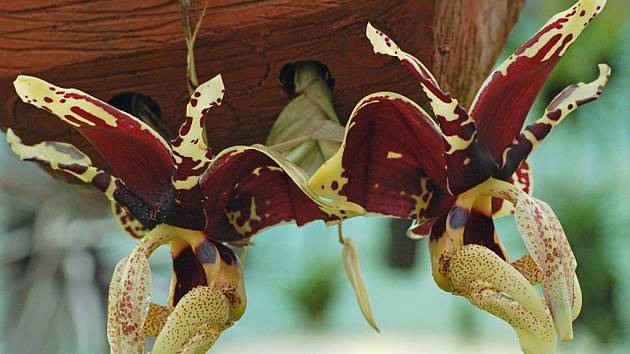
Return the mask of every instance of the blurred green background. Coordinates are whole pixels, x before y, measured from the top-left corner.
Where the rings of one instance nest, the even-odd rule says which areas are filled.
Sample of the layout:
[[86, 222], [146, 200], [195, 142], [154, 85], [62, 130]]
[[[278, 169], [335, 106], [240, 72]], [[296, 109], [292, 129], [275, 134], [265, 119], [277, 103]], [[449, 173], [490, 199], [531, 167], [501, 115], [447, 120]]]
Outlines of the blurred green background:
[[[377, 218], [362, 218], [344, 224], [345, 233], [356, 240], [376, 319], [383, 333], [375, 334], [363, 319], [343, 270], [336, 230], [316, 223], [300, 229], [288, 224], [265, 231], [254, 239], [256, 245], [248, 254], [245, 272], [249, 303], [245, 316], [232, 328], [223, 334], [213, 353], [520, 353], [516, 337], [509, 325], [472, 307], [466, 300], [438, 290], [431, 277], [426, 241], [414, 242], [403, 238], [406, 225]], [[536, 119], [553, 96], [570, 83], [595, 79], [598, 63], [608, 63], [613, 69], [612, 78], [599, 101], [580, 108], [558, 127], [532, 157], [536, 196], [550, 203], [565, 228], [578, 261], [578, 271], [585, 304], [576, 324], [576, 340], [559, 346], [563, 353], [628, 353], [630, 337], [630, 190], [630, 3], [623, 0], [610, 0], [604, 12], [583, 34], [561, 62], [533, 108], [530, 119]], [[7, 149], [5, 142], [0, 144], [0, 353], [108, 353], [105, 328], [106, 289], [114, 264], [132, 248], [134, 242], [121, 235], [107, 211], [108, 206], [96, 192], [57, 183], [31, 164], [19, 162]], [[529, 0], [501, 58], [505, 57], [533, 34], [551, 15], [570, 5], [572, 1]], [[154, 301], [164, 303], [170, 280], [170, 258], [165, 248], [152, 257]], [[498, 220], [500, 232], [514, 259], [525, 252], [511, 218]]]

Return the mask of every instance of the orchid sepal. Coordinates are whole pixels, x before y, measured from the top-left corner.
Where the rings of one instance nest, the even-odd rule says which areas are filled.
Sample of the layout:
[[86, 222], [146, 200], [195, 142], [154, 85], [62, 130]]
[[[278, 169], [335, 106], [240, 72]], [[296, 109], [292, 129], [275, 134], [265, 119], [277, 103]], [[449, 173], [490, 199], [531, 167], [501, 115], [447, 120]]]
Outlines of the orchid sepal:
[[[116, 210], [114, 206], [114, 213], [124, 230], [133, 237], [140, 237], [144, 234], [143, 229], [155, 227], [157, 221], [151, 207], [144, 201], [131, 192], [123, 181], [93, 166], [89, 157], [72, 145], [62, 142], [46, 141], [33, 145], [25, 145], [12, 129], [7, 129], [7, 142], [14, 153], [23, 160], [36, 162], [53, 170], [61, 171], [92, 185], [99, 190], [114, 204], [126, 210]], [[121, 217], [126, 214], [131, 214], [133, 219], [139, 222], [134, 222], [128, 217], [125, 222]]]
[[388, 36], [368, 23], [366, 30], [366, 35], [372, 45], [374, 52], [395, 57], [412, 72], [419, 81], [424, 92], [428, 98], [444, 142], [445, 154], [447, 169], [446, 189], [452, 195], [456, 195], [482, 182], [492, 175], [497, 167], [493, 160], [489, 157], [485, 149], [478, 141], [476, 125], [474, 120], [455, 98], [448, 93], [443, 91], [433, 76], [425, 65], [411, 54], [405, 52]]
[[171, 149], [164, 139], [147, 124], [127, 113], [117, 109], [79, 90], [59, 87], [35, 77], [20, 75], [14, 82], [15, 90], [22, 101], [47, 111], [82, 134], [108, 163], [117, 177], [124, 181], [130, 190], [151, 205], [155, 206], [162, 202], [170, 187], [169, 180], [173, 170], [171, 162]]
[[209, 149], [205, 141], [204, 133], [206, 120], [205, 117], [209, 109], [215, 106], [221, 105], [225, 91], [223, 81], [221, 75], [216, 75], [215, 77], [199, 86], [194, 91], [187, 106], [186, 113], [186, 118], [179, 129], [178, 136], [174, 139], [171, 142], [173, 152], [172, 157], [175, 170], [172, 179], [173, 186], [179, 190], [186, 190], [191, 189], [197, 185], [199, 178], [207, 168], [212, 159], [212, 153]]
[[599, 75], [595, 80], [588, 83], [581, 82], [568, 86], [555, 96], [546, 108], [543, 116], [525, 128], [515, 140], [506, 148], [502, 154], [501, 170], [497, 177], [504, 178], [515, 172], [519, 166], [530, 155], [533, 150], [537, 148], [543, 139], [572, 112], [582, 105], [592, 102], [599, 98], [612, 72], [611, 68], [605, 64], [598, 64]]
[[[476, 123], [479, 137], [488, 148], [494, 159], [500, 162], [504, 151], [520, 133], [524, 122], [535, 99], [549, 75], [559, 60], [587, 26], [604, 8], [607, 0], [580, 0], [568, 9], [555, 15], [542, 26], [539, 31], [507, 58], [486, 80], [478, 91], [469, 111]], [[513, 171], [504, 173], [504, 177], [509, 177]], [[513, 168], [519, 167], [516, 163]]]

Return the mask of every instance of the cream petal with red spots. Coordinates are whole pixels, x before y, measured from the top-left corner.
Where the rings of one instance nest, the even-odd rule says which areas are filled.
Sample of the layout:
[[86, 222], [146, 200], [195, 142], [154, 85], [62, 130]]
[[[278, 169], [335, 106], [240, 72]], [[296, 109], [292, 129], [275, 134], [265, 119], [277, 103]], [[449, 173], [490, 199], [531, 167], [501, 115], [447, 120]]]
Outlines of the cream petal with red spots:
[[557, 217], [546, 203], [531, 197], [516, 187], [503, 181], [493, 180], [489, 185], [488, 192], [494, 196], [508, 200], [516, 206], [515, 215], [517, 227], [530, 255], [542, 272], [542, 282], [545, 299], [553, 318], [555, 327], [562, 340], [571, 340], [573, 336], [572, 322], [581, 304], [581, 294], [579, 294], [579, 286], [574, 283], [577, 263], [564, 232]]
[[148, 261], [142, 252], [134, 252], [121, 260], [116, 267], [110, 284], [108, 308], [107, 334], [112, 354], [144, 354], [144, 339], [143, 326], [149, 310], [150, 300], [150, 287], [151, 279]]

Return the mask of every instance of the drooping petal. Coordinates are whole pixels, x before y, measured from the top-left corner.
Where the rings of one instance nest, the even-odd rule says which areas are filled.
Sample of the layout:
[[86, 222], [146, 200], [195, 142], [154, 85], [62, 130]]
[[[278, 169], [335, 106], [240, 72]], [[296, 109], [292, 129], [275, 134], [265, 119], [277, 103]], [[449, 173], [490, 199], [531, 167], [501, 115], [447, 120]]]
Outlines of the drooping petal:
[[438, 128], [429, 116], [417, 105], [403, 96], [392, 93], [376, 93], [366, 97], [357, 104], [348, 122], [345, 137], [340, 150], [330, 159], [311, 177], [309, 184], [316, 192], [335, 201], [350, 201], [359, 204], [369, 212], [410, 219], [423, 219], [432, 201], [446, 193], [444, 149]]
[[35, 77], [19, 76], [14, 83], [15, 89], [22, 101], [46, 110], [77, 130], [94, 146], [111, 167], [115, 175], [122, 179], [132, 192], [153, 206], [159, 204], [170, 189], [170, 179], [172, 171], [170, 148], [166, 142], [146, 124], [132, 116], [78, 90], [60, 88]]
[[118, 314], [118, 304], [120, 301], [120, 297], [122, 290], [122, 281], [123, 274], [127, 267], [128, 259], [126, 256], [116, 264], [110, 283], [108, 294], [107, 328], [107, 337], [111, 350], [111, 354], [119, 354], [121, 351], [121, 344], [122, 340], [120, 332], [121, 324]]
[[350, 238], [345, 238], [340, 236], [343, 247], [342, 255], [345, 269], [347, 275], [354, 290], [359, 306], [364, 317], [373, 329], [380, 333], [372, 312], [368, 293], [362, 274], [357, 250], [353, 240]]
[[47, 141], [31, 146], [23, 144], [20, 139], [10, 128], [7, 132], [7, 140], [12, 151], [23, 160], [36, 162], [44, 166], [67, 173], [86, 183], [90, 183], [104, 194], [112, 202], [122, 206], [130, 213], [146, 228], [153, 228], [156, 224], [156, 219], [150, 206], [131, 192], [123, 182], [101, 170], [92, 166], [89, 157], [72, 145], [64, 143]]
[[132, 254], [120, 261], [116, 267], [110, 286], [108, 309], [108, 339], [112, 354], [144, 354], [144, 338], [143, 331], [144, 323], [148, 313], [150, 301], [150, 271], [148, 262], [143, 252], [132, 252]]
[[485, 180], [492, 175], [496, 167], [494, 162], [477, 140], [477, 134], [474, 120], [470, 118], [465, 109], [459, 105], [458, 101], [442, 90], [435, 79], [425, 65], [412, 55], [405, 52], [385, 34], [368, 23], [366, 31], [366, 35], [372, 44], [375, 53], [384, 54], [398, 58], [414, 75], [419, 81], [424, 92], [427, 96], [441, 130], [443, 139], [445, 143], [445, 150], [447, 169], [447, 189], [453, 195], [463, 192]]
[[556, 216], [547, 204], [529, 196], [521, 190], [510, 184], [497, 180], [492, 180], [488, 191], [494, 196], [506, 199], [516, 205], [515, 214], [517, 227], [530, 255], [542, 272], [542, 284], [546, 302], [551, 312], [556, 329], [562, 340], [572, 340], [572, 323], [574, 310], [582, 295], [574, 293], [580, 289], [574, 283], [575, 271], [577, 264], [565, 234]]
[[516, 214], [517, 226], [522, 233], [537, 233], [529, 236], [537, 237], [538, 241], [527, 247], [536, 247], [535, 256], [538, 265], [544, 273], [542, 284], [544, 293], [549, 307], [554, 319], [555, 326], [562, 340], [569, 340], [573, 339], [572, 327], [574, 303], [576, 298], [574, 282], [577, 263], [560, 222], [547, 203], [536, 199], [537, 206], [542, 212], [544, 219], [544, 225], [542, 230], [532, 223], [536, 223], [536, 216], [532, 221], [531, 212], [525, 204], [523, 208], [525, 213], [519, 214], [518, 205]]
[[526, 354], [551, 354], [555, 353], [557, 342], [552, 319], [542, 301], [533, 287], [519, 272], [487, 248], [477, 245], [468, 245], [458, 250], [444, 260], [446, 272], [452, 284], [452, 292], [457, 295], [464, 296], [474, 305], [502, 319], [510, 324], [518, 335], [522, 350]]
[[469, 111], [477, 124], [479, 140], [486, 144], [496, 161], [501, 161], [503, 152], [519, 134], [529, 111], [542, 86], [560, 58], [588, 24], [604, 7], [606, 0], [580, 0], [569, 9], [554, 16], [529, 40], [520, 47], [491, 74], [481, 87]]
[[348, 202], [333, 203], [324, 199], [313, 191], [307, 184], [307, 178], [304, 172], [264, 146], [236, 146], [227, 149], [218, 154], [208, 170], [202, 177], [200, 184], [203, 195], [203, 206], [206, 217], [205, 233], [214, 239], [224, 241], [237, 241], [250, 237], [264, 228], [283, 222], [295, 221], [299, 225], [321, 219], [334, 222], [363, 213], [363, 208]]
[[[529, 195], [533, 195], [534, 186], [532, 169], [527, 161], [523, 161], [519, 167], [513, 175], [509, 177], [506, 181], [519, 188]], [[495, 218], [511, 215], [514, 213], [514, 205], [500, 198], [492, 198], [492, 216]]]
[[594, 101], [601, 95], [603, 88], [606, 84], [611, 72], [610, 67], [604, 64], [599, 64], [599, 75], [597, 79], [589, 83], [579, 83], [568, 86], [557, 95], [546, 108], [543, 116], [535, 122], [527, 127], [503, 153], [502, 158], [501, 170], [498, 176], [500, 178], [511, 175], [517, 168], [550, 132], [556, 126], [566, 117], [579, 106]]
[[172, 179], [174, 187], [179, 190], [187, 190], [192, 188], [197, 185], [199, 178], [209, 165], [212, 158], [212, 154], [204, 140], [204, 134], [206, 115], [209, 109], [222, 103], [223, 95], [225, 91], [221, 75], [217, 75], [212, 79], [201, 85], [194, 91], [187, 106], [186, 115], [186, 119], [179, 129], [179, 136], [171, 142], [173, 150], [173, 162], [175, 166], [175, 172]]

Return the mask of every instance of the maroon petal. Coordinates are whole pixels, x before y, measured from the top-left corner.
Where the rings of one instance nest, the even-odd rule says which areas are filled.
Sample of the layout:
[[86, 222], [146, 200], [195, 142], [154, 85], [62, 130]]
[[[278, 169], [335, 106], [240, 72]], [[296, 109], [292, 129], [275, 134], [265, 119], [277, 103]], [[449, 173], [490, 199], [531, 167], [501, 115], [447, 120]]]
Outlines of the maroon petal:
[[238, 241], [252, 236], [264, 228], [284, 222], [294, 221], [299, 225], [320, 219], [328, 221], [340, 220], [363, 212], [363, 210], [349, 203], [333, 204], [325, 201], [308, 188], [306, 177], [302, 171], [264, 147], [259, 145], [250, 147], [238, 146], [224, 150], [218, 155], [200, 181], [200, 185], [203, 197], [203, 207], [206, 217], [205, 233], [215, 239], [225, 241]]
[[418, 79], [424, 92], [428, 98], [436, 120], [439, 125], [445, 148], [445, 159], [447, 166], [447, 191], [453, 195], [461, 193], [482, 182], [491, 176], [496, 169], [496, 163], [481, 144], [479, 144], [474, 120], [470, 118], [465, 109], [448, 93], [442, 90], [433, 76], [425, 65], [412, 55], [404, 51], [387, 35], [368, 24], [366, 34], [372, 45], [375, 53], [384, 54], [395, 57]]
[[[157, 222], [156, 217], [159, 216], [152, 211], [156, 210], [150, 207], [145, 201], [138, 197], [119, 179], [93, 166], [89, 157], [72, 145], [61, 142], [47, 141], [31, 146], [23, 144], [20, 139], [10, 128], [7, 132], [7, 140], [12, 151], [23, 160], [36, 162], [51, 169], [61, 171], [71, 175], [84, 182], [92, 185], [103, 193], [113, 203], [124, 208], [124, 213], [121, 208], [121, 214], [131, 213], [130, 218], [124, 219], [135, 227], [142, 227], [132, 222], [137, 220], [146, 228], [153, 228]], [[127, 231], [134, 236], [139, 234]]]
[[444, 147], [441, 135], [436, 125], [422, 109], [405, 97], [392, 93], [377, 93], [366, 97], [357, 105], [347, 125], [345, 138], [341, 149], [313, 175], [309, 183], [314, 190], [335, 201], [346, 200], [359, 204], [369, 212], [404, 218], [423, 219], [434, 194], [446, 194]]
[[97, 150], [111, 167], [115, 175], [122, 179], [131, 191], [153, 206], [157, 205], [169, 190], [172, 167], [169, 145], [147, 125], [134, 117], [78, 90], [60, 88], [35, 77], [19, 76], [14, 83], [15, 89], [22, 100], [56, 115], [60, 119], [80, 132]]
[[500, 162], [503, 152], [519, 134], [529, 111], [542, 86], [560, 58], [588, 24], [603, 8], [606, 0], [582, 0], [567, 10], [554, 16], [529, 40], [520, 47], [489, 76], [479, 91], [471, 107], [471, 116], [475, 119], [480, 141], [485, 143], [496, 160]]
[[527, 127], [511, 144], [502, 154], [503, 160], [498, 178], [504, 179], [508, 176], [512, 175], [517, 168], [552, 130], [573, 111], [582, 105], [596, 100], [601, 95], [603, 88], [606, 84], [611, 72], [611, 68], [604, 64], [599, 64], [599, 75], [597, 79], [589, 83], [579, 83], [570, 85], [560, 92], [550, 103], [545, 110], [544, 115], [535, 122]]

